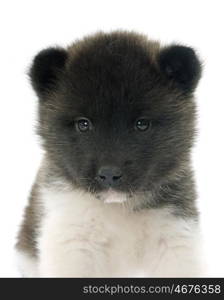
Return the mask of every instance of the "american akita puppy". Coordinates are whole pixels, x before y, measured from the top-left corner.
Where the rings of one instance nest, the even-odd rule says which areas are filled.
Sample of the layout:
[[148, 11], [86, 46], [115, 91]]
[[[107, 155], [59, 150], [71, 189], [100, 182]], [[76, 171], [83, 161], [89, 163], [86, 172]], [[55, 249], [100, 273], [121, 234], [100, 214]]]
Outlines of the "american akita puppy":
[[190, 163], [190, 155], [195, 129], [195, 102], [193, 94], [201, 75], [201, 65], [193, 49], [179, 45], [162, 46], [158, 43], [138, 34], [125, 32], [113, 32], [108, 34], [100, 33], [76, 42], [66, 49], [52, 48], [41, 51], [34, 59], [30, 72], [31, 81], [39, 99], [39, 122], [38, 133], [41, 137], [45, 155], [31, 193], [16, 247], [20, 260], [19, 265], [23, 276], [56, 277], [123, 277], [146, 276], [150, 277], [185, 276], [201, 276], [200, 241], [198, 231], [198, 213], [195, 204], [195, 192]]

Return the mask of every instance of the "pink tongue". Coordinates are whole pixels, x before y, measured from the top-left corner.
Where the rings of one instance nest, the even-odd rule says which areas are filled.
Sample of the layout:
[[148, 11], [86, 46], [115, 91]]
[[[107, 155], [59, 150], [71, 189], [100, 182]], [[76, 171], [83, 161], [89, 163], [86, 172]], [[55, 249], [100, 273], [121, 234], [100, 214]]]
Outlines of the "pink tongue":
[[104, 202], [107, 203], [121, 203], [126, 201], [126, 195], [122, 193], [116, 192], [110, 190], [108, 191], [103, 194]]

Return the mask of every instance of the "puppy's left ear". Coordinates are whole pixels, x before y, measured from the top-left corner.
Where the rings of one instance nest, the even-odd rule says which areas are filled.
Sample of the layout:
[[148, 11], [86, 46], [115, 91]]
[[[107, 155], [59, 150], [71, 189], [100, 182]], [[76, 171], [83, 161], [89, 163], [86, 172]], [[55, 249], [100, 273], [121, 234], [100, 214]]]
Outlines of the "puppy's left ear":
[[185, 92], [193, 92], [196, 87], [199, 80], [201, 76], [202, 67], [200, 62], [195, 52], [192, 48], [178, 45], [173, 45], [168, 47], [167, 47], [162, 50], [159, 56], [159, 65], [161, 70], [169, 80], [171, 80], [176, 83], [176, 85], [180, 88]]

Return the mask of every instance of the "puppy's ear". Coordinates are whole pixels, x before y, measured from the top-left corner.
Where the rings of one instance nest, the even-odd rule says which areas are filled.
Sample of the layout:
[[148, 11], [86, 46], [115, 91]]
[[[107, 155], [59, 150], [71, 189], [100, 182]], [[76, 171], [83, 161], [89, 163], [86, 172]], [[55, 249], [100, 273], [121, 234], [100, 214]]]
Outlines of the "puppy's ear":
[[189, 47], [181, 46], [177, 45], [173, 45], [163, 49], [160, 54], [159, 59], [159, 65], [161, 70], [165, 75], [169, 79], [174, 81], [177, 85], [180, 88], [186, 92], [193, 92], [196, 87], [199, 80], [201, 76], [201, 64], [193, 49]]
[[56, 87], [66, 63], [67, 58], [68, 54], [65, 49], [59, 48], [50, 48], [43, 50], [37, 54], [33, 61], [30, 71], [30, 76], [32, 85], [38, 96], [42, 98], [48, 93], [52, 91]]

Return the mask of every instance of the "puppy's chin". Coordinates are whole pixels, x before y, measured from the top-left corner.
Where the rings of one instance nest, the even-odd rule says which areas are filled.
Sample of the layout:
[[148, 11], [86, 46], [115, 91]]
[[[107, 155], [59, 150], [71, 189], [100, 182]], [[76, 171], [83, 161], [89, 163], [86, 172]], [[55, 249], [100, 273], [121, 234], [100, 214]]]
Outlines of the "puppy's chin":
[[127, 201], [127, 195], [124, 193], [116, 191], [110, 188], [110, 189], [107, 190], [102, 192], [99, 194], [99, 198], [105, 203], [109, 204], [110, 203], [123, 203]]

